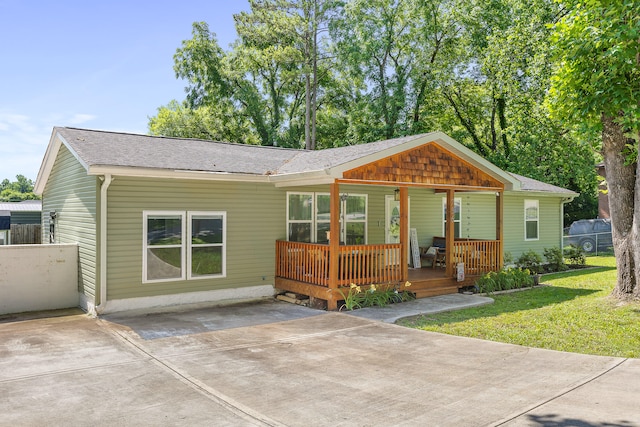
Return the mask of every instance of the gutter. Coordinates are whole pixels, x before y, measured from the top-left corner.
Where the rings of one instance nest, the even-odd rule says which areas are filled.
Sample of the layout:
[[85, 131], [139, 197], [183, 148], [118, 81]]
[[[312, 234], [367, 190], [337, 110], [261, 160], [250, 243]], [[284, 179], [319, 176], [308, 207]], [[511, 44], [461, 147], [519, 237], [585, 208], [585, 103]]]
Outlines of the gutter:
[[106, 307], [107, 299], [107, 191], [113, 179], [111, 174], [104, 174], [103, 181], [100, 190], [100, 256], [99, 263], [100, 273], [99, 277], [100, 299], [100, 304], [94, 307], [97, 314], [102, 314]]

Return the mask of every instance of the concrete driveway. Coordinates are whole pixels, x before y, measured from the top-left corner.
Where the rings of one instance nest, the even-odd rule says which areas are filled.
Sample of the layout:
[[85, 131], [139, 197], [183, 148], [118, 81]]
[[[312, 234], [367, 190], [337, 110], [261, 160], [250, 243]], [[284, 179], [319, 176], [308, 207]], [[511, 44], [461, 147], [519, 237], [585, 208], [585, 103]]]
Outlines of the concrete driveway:
[[[342, 313], [326, 313], [292, 305], [272, 302], [251, 306], [207, 308], [181, 312], [110, 316], [99, 320], [74, 312], [59, 317], [7, 319], [0, 325], [0, 426], [150, 426], [262, 426], [640, 426], [640, 360], [564, 353], [424, 332]], [[253, 313], [254, 319], [247, 324], [246, 312]]]

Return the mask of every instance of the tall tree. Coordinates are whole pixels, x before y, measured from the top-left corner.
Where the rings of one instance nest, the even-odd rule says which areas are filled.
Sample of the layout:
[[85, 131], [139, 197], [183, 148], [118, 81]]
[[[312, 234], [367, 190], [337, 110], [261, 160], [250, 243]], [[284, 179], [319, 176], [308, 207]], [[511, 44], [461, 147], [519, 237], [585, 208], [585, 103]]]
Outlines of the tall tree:
[[560, 64], [554, 77], [552, 95], [558, 113], [577, 122], [599, 127], [602, 134], [602, 150], [607, 176], [614, 248], [617, 265], [617, 283], [613, 293], [618, 299], [640, 298], [640, 174], [638, 161], [640, 133], [640, 4], [630, 1], [590, 0], [586, 2], [571, 1], [563, 2], [568, 12], [555, 26], [555, 43]]

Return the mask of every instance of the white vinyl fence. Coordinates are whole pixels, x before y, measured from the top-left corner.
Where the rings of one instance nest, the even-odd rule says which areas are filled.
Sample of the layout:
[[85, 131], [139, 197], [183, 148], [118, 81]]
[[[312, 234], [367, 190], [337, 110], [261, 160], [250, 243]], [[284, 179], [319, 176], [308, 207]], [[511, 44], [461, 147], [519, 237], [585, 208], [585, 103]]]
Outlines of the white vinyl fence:
[[20, 245], [0, 246], [0, 314], [78, 307], [79, 303], [78, 282], [78, 246], [74, 244], [49, 244], [45, 245]]

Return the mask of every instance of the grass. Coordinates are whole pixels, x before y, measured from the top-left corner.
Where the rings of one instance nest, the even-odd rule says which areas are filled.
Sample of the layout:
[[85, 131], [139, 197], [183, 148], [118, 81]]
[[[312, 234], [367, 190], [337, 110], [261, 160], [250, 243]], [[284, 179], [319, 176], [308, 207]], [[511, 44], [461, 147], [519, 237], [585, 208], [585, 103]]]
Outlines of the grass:
[[588, 354], [640, 358], [640, 302], [621, 303], [609, 296], [616, 282], [615, 260], [612, 256], [587, 258], [587, 263], [600, 268], [581, 270], [543, 276], [542, 282], [551, 286], [536, 288], [524, 291], [493, 296], [495, 303], [487, 306], [426, 316], [420, 316], [403, 320], [398, 324], [423, 330], [548, 349]]

